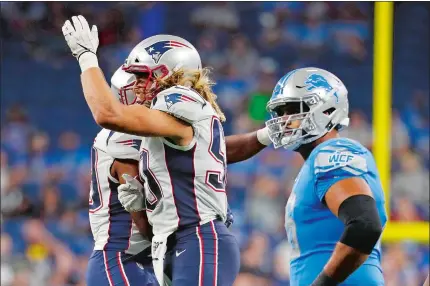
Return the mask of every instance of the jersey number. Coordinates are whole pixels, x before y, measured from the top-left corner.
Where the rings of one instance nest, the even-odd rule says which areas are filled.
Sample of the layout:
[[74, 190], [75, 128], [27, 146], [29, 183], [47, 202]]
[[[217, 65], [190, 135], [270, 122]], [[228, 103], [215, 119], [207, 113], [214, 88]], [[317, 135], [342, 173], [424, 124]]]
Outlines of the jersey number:
[[155, 176], [152, 172], [149, 167], [149, 157], [147, 149], [142, 149], [140, 156], [139, 168], [141, 173], [141, 177], [147, 182], [147, 188], [145, 188], [146, 206], [147, 210], [152, 211], [155, 209], [158, 203], [162, 199], [163, 195], [160, 183], [158, 181]]
[[91, 150], [91, 184], [89, 200], [89, 212], [93, 213], [97, 211], [103, 207], [103, 201], [99, 187], [97, 168], [98, 157], [97, 150], [93, 147]]
[[217, 117], [213, 117], [211, 125], [211, 141], [209, 147], [209, 152], [212, 157], [219, 163], [223, 165], [222, 171], [218, 171], [208, 170], [206, 173], [206, 184], [211, 187], [214, 191], [219, 192], [225, 192], [226, 180], [226, 160], [225, 155], [221, 146], [225, 146], [225, 141], [224, 134], [221, 122]]
[[293, 215], [296, 199], [295, 193], [291, 193], [286, 206], [285, 219], [285, 225], [288, 241], [291, 247], [291, 259], [296, 258], [300, 256], [300, 250], [297, 237], [296, 226]]

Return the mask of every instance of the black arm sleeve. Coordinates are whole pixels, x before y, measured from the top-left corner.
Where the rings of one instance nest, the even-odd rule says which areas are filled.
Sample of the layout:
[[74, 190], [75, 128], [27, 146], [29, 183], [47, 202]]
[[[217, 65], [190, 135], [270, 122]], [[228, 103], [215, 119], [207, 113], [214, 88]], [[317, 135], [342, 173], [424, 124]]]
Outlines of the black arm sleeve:
[[348, 198], [342, 202], [339, 208], [338, 215], [339, 219], [345, 224], [345, 229], [340, 240], [344, 244], [356, 249], [361, 252], [366, 254], [370, 254], [378, 240], [383, 230], [380, 218], [377, 209], [375, 200], [371, 196], [365, 195], [356, 195]]

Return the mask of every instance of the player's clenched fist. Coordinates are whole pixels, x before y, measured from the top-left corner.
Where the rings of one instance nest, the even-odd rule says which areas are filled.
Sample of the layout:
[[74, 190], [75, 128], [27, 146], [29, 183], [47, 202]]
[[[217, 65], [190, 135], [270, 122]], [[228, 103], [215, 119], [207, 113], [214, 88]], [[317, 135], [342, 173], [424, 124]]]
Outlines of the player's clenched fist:
[[123, 206], [126, 211], [131, 212], [136, 212], [145, 209], [144, 200], [144, 193], [143, 195], [144, 188], [140, 182], [136, 179], [127, 174], [123, 174], [122, 176], [126, 182], [125, 184], [121, 184], [118, 188], [118, 198], [120, 202]]
[[99, 45], [98, 32], [97, 28], [94, 24], [91, 30], [87, 21], [83, 16], [79, 15], [80, 16], [72, 16], [71, 21], [67, 20], [62, 27], [62, 31], [66, 41], [73, 54], [78, 60], [81, 67], [82, 72], [87, 69], [91, 67], [98, 67], [98, 62], [96, 54]]

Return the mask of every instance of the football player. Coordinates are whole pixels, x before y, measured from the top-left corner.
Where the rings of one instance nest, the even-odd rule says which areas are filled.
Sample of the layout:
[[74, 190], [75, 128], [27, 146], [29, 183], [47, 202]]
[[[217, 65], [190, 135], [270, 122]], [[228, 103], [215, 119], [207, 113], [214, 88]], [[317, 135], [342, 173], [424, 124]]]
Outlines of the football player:
[[[140, 151], [139, 171], [145, 186], [146, 211], [153, 230], [152, 251], [154, 270], [158, 280], [162, 285], [164, 257], [167, 249], [171, 260], [173, 285], [232, 285], [239, 270], [239, 252], [237, 241], [224, 224], [227, 217], [227, 198], [225, 193], [226, 163], [239, 161], [249, 158], [271, 143], [266, 128], [250, 134], [238, 135], [225, 139], [221, 123], [225, 118], [216, 102], [216, 98], [211, 89], [211, 83], [206, 70], [202, 68], [199, 54], [191, 44], [182, 38], [166, 35], [157, 35], [144, 40], [133, 49], [122, 69], [136, 76], [134, 92], [142, 102], [151, 101], [150, 109], [143, 105], [122, 105], [116, 102], [110, 94], [102, 72], [99, 68], [96, 53], [98, 45], [97, 27], [93, 26], [91, 30], [84, 16], [72, 17], [73, 25], [68, 19], [63, 27], [63, 33], [73, 54], [78, 60], [82, 71], [81, 79], [85, 97], [96, 122], [103, 127], [116, 131], [143, 136]], [[139, 181], [129, 176], [123, 189], [136, 189]], [[128, 209], [135, 212], [144, 209], [141, 202]]]
[[[89, 203], [89, 212], [90, 224], [95, 243], [93, 252], [89, 260], [86, 278], [87, 286], [112, 285], [158, 285], [152, 267], [152, 262], [148, 250], [146, 266], [144, 260], [139, 264], [132, 259], [138, 254], [143, 257], [141, 253], [151, 245], [150, 238], [152, 234], [144, 209], [129, 213], [122, 207], [118, 197], [118, 185], [125, 183], [123, 175], [138, 176], [138, 169], [139, 151], [141, 140], [139, 136], [132, 135], [116, 132], [106, 129], [102, 129], [95, 139], [91, 152], [91, 172], [92, 176]], [[134, 76], [118, 69], [111, 79], [111, 91], [124, 104], [132, 104], [137, 103], [131, 90], [127, 89], [134, 80]]]
[[[100, 282], [121, 285], [158, 285], [152, 269], [152, 260], [150, 256], [150, 241], [152, 237], [152, 229], [148, 222], [145, 208], [131, 213], [131, 219], [118, 204], [122, 195], [124, 201], [129, 201], [130, 193], [118, 191], [118, 183], [125, 183], [123, 176], [138, 176], [138, 162], [141, 137], [102, 129], [97, 136], [92, 147], [92, 180], [89, 204], [90, 204], [90, 223], [95, 241], [94, 251], [90, 259], [87, 271], [87, 285], [95, 285]], [[132, 90], [135, 80], [134, 75], [124, 72], [120, 67], [111, 78], [111, 91], [117, 97], [122, 104], [128, 105], [140, 103]], [[227, 228], [234, 221], [231, 212], [226, 221]], [[121, 276], [116, 275], [116, 271], [122, 271]], [[105, 268], [105, 256], [109, 265]], [[165, 283], [169, 285], [169, 280], [166, 276]], [[120, 259], [111, 260], [112, 256]], [[138, 263], [137, 268], [133, 261]], [[130, 224], [132, 220], [132, 225], [130, 230]]]
[[357, 141], [339, 137], [339, 131], [349, 124], [347, 90], [343, 83], [332, 73], [318, 68], [302, 68], [290, 72], [279, 80], [267, 105], [272, 118], [266, 122], [271, 139], [276, 149], [281, 147], [299, 152], [305, 161], [297, 177], [287, 204], [285, 223], [289, 243], [292, 249], [290, 268], [291, 285], [327, 285], [385, 285], [381, 267], [381, 255], [380, 236], [387, 220], [383, 191], [372, 153]]

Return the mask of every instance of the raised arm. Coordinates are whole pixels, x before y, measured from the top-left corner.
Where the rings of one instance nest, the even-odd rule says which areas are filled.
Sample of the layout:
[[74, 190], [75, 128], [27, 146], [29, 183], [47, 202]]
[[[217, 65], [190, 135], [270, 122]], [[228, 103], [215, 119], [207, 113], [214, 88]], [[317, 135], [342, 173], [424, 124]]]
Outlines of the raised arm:
[[271, 143], [267, 133], [267, 129], [265, 128], [250, 133], [226, 136], [227, 163], [230, 164], [246, 160], [252, 157], [258, 153]]
[[94, 25], [91, 30], [86, 20], [83, 16], [74, 16], [72, 19], [73, 25], [68, 19], [62, 28], [63, 34], [73, 54], [78, 60], [82, 72], [81, 76], [81, 80], [85, 98], [95, 120], [97, 124], [114, 131], [144, 136], [155, 136], [168, 137], [176, 141], [176, 139], [187, 139], [192, 138], [193, 134], [192, 127], [163, 112], [149, 109], [144, 106], [138, 105], [126, 106], [121, 104], [114, 98], [102, 72], [98, 64], [98, 60], [96, 54], [99, 42], [97, 29]]
[[331, 186], [325, 195], [324, 200], [327, 206], [331, 211], [335, 215], [344, 223], [345, 227], [344, 231], [332, 255], [321, 273], [313, 283], [312, 286], [323, 285], [336, 285], [343, 281], [361, 265], [365, 262], [371, 252], [376, 244], [383, 230], [381, 222], [372, 193], [365, 180], [359, 177], [352, 177], [339, 181]]
[[193, 134], [192, 127], [170, 115], [161, 111], [150, 109], [143, 105], [124, 105], [118, 102], [112, 95], [109, 87], [100, 68], [96, 67], [92, 67], [82, 72], [81, 76], [81, 80], [85, 98], [95, 120], [97, 124], [105, 128], [116, 131], [143, 136], [154, 136], [167, 137], [175, 139], [180, 139], [186, 136], [192, 138]]

